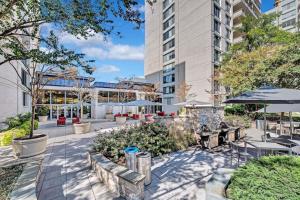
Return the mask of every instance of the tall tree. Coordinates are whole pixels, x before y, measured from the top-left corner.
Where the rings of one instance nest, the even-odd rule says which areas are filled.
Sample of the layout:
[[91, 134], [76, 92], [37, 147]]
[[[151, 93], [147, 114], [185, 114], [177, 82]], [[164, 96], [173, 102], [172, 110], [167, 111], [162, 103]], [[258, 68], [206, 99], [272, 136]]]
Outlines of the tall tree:
[[264, 85], [270, 85], [278, 87], [299, 88], [299, 65], [300, 37], [299, 33], [291, 33], [283, 30], [272, 23], [276, 16], [277, 15], [263, 15], [257, 19], [250, 17], [245, 17], [242, 21], [242, 26], [237, 30], [242, 33], [243, 39], [240, 43], [234, 44], [228, 53], [225, 54], [221, 67], [218, 79], [223, 85], [231, 89], [231, 95], [235, 95], [248, 90], [251, 90]]

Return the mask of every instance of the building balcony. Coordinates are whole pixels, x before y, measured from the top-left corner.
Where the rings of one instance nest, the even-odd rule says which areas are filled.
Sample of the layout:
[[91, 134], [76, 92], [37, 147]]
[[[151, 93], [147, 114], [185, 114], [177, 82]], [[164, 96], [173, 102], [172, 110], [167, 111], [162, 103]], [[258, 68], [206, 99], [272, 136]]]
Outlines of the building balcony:
[[234, 0], [233, 3], [233, 13], [234, 13], [240, 10], [244, 11], [245, 14], [247, 14], [251, 15], [255, 17], [257, 17], [261, 14], [260, 9], [253, 1], [249, 0]]

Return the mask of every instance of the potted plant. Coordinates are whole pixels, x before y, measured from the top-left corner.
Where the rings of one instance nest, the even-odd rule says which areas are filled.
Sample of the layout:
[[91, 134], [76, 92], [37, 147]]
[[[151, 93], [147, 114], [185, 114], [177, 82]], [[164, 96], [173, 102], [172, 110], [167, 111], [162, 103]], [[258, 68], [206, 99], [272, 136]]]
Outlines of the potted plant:
[[74, 123], [73, 125], [74, 133], [77, 134], [82, 134], [90, 132], [91, 127], [91, 123], [89, 122], [85, 123]]
[[48, 116], [49, 108], [46, 106], [42, 106], [38, 108], [38, 116], [39, 122], [46, 122], [48, 118]]

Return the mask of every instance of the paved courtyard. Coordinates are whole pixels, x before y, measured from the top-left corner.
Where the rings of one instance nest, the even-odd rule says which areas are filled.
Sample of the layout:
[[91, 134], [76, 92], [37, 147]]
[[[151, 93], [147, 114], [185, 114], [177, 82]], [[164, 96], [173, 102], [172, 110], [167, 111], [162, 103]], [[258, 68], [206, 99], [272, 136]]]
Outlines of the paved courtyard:
[[[91, 133], [79, 135], [72, 134], [72, 126], [70, 125], [63, 127], [56, 127], [55, 122], [48, 122], [41, 125], [39, 131], [49, 136], [47, 151], [44, 156], [43, 168], [37, 190], [38, 200], [83, 199], [95, 199], [99, 200], [120, 199], [114, 194], [108, 191], [105, 185], [99, 182], [95, 174], [90, 170], [87, 159], [87, 152], [94, 137], [98, 134], [103, 134], [113, 128], [118, 128], [115, 122], [99, 121], [93, 121]], [[230, 168], [231, 166], [229, 155], [221, 151], [218, 153], [212, 153], [205, 151], [192, 149], [188, 151], [172, 153], [161, 158], [157, 158], [153, 159], [152, 174], [152, 183], [145, 188], [145, 199], [205, 199], [205, 184], [216, 168]], [[8, 159], [11, 153], [9, 148], [2, 149]], [[260, 133], [255, 135], [256, 131], [252, 130], [254, 138], [259, 137]], [[3, 156], [2, 161], [6, 161]], [[135, 123], [133, 121], [128, 123]]]

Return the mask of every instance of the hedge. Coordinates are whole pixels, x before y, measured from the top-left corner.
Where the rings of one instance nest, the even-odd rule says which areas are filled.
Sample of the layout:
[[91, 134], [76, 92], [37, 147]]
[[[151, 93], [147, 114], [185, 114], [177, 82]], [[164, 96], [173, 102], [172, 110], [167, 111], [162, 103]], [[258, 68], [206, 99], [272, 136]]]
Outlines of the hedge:
[[300, 200], [300, 157], [292, 156], [269, 156], [267, 157], [263, 157], [257, 160], [257, 159], [249, 161], [246, 165], [237, 169], [234, 173], [230, 183], [227, 190], [227, 195], [230, 199], [235, 200], [253, 199], [258, 200], [266, 200], [264, 199], [273, 200], [283, 199], [294, 200]]

